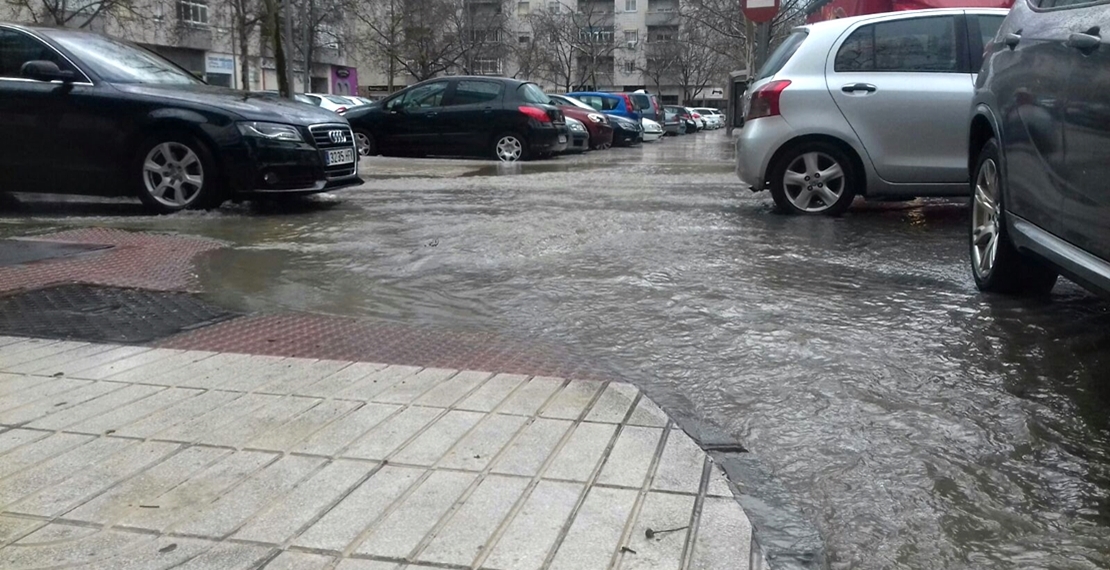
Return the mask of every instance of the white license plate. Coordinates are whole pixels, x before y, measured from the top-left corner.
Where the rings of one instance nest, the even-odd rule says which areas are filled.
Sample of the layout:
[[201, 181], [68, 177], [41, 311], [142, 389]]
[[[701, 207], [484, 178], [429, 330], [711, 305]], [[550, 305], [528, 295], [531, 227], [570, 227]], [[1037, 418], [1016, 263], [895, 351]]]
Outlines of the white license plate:
[[336, 150], [327, 150], [327, 166], [342, 164], [353, 163], [354, 161], [354, 149], [336, 149]]
[[564, 136], [559, 136], [558, 139], [559, 144], [562, 144], [567, 142], [567, 138]]

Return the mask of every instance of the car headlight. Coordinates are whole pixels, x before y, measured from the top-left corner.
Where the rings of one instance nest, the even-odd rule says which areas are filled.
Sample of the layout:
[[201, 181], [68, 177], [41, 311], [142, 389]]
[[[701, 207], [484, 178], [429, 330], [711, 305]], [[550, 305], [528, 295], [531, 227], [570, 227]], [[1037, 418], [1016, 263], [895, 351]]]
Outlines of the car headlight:
[[574, 120], [568, 120], [567, 123], [569, 129], [573, 131], [577, 131], [581, 132], [586, 130], [584, 126], [581, 122]]
[[275, 123], [257, 122], [240, 122], [237, 125], [241, 134], [246, 137], [253, 137], [271, 140], [293, 142], [303, 142], [303, 138], [300, 132], [296, 127], [289, 125]]
[[604, 123], [605, 119], [601, 114], [591, 113], [588, 115], [588, 119], [595, 123]]

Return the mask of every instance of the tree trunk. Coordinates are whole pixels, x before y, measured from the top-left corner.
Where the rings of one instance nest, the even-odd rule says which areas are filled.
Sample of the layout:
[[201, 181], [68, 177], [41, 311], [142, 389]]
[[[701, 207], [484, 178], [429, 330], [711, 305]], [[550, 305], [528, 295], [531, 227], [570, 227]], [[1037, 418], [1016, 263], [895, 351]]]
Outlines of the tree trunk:
[[283, 97], [291, 97], [290, 88], [291, 83], [288, 74], [288, 70], [283, 44], [281, 20], [281, 14], [277, 7], [276, 0], [267, 0], [267, 4], [270, 9], [271, 21], [271, 30], [274, 49], [275, 70], [277, 77], [279, 94]]
[[245, 15], [238, 15], [238, 37], [240, 65], [240, 74], [241, 88], [246, 91], [251, 91], [251, 86], [249, 80], [249, 54], [248, 56], [250, 30], [245, 21]]
[[293, 98], [294, 88], [294, 68], [293, 64], [294, 60], [292, 50], [294, 46], [292, 31], [292, 9], [291, 0], [284, 0], [282, 3], [284, 16], [283, 21], [284, 34], [279, 33], [279, 36], [283, 35], [286, 43], [286, 48], [283, 53], [286, 69], [285, 92], [283, 96], [289, 98]]
[[314, 26], [315, 20], [315, 4], [314, 0], [306, 0], [303, 18], [304, 26], [302, 37], [302, 47], [304, 74], [302, 83], [303, 92], [312, 92], [311, 81], [311, 74], [313, 51], [315, 40]]

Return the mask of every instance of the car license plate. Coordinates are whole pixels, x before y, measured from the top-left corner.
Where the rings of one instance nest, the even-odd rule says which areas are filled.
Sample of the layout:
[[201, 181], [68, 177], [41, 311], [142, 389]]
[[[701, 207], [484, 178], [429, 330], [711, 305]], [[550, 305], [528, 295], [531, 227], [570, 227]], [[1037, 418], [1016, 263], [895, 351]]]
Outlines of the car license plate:
[[354, 150], [349, 148], [345, 149], [327, 150], [327, 166], [342, 164], [353, 163], [354, 161]]
[[566, 136], [559, 135], [558, 140], [559, 144], [562, 144], [567, 142], [567, 140]]

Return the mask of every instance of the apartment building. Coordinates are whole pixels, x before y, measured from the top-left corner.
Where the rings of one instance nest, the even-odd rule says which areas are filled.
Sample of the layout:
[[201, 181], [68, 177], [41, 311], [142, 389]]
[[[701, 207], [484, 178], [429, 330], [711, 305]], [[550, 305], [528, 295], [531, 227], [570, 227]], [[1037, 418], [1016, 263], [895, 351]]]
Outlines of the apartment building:
[[[567, 88], [630, 92], [643, 89], [659, 94], [665, 103], [678, 103], [684, 98], [682, 87], [667, 63], [680, 32], [679, 0], [457, 0], [459, 8], [473, 27], [462, 34], [486, 34], [480, 49], [470, 49], [457, 65], [443, 71], [442, 76], [458, 73], [510, 76], [537, 82], [550, 92], [561, 92]], [[553, 14], [578, 14], [574, 20], [577, 30], [557, 30], [560, 41], [576, 43], [577, 59], [561, 80], [526, 60], [530, 57], [528, 48], [532, 42], [552, 42], [555, 30], [533, 29], [538, 25], [553, 25]], [[387, 77], [378, 64], [359, 67], [365, 91], [373, 95], [387, 94]], [[722, 70], [722, 77], [703, 86], [692, 103], [724, 106], [726, 70]], [[416, 82], [412, 76], [399, 70], [393, 81], [395, 90]]]
[[[87, 28], [140, 44], [160, 54], [214, 85], [251, 90], [276, 90], [278, 85], [275, 61], [268, 45], [260, 41], [259, 26], [255, 26], [247, 41], [247, 57], [241, 57], [242, 43], [237, 35], [231, 3], [205, 0], [140, 0], [126, 3], [110, 0], [70, 0], [70, 10], [61, 15], [66, 26]], [[358, 86], [357, 69], [349, 64], [337, 40], [328, 42], [329, 32], [326, 28], [317, 35], [324, 38], [314, 51], [313, 61], [306, 67], [303, 61], [293, 60], [296, 91], [355, 94]], [[58, 21], [57, 4], [51, 0], [40, 0], [43, 13], [32, 13], [41, 6], [34, 1], [18, 4], [0, 2], [0, 20], [25, 23]], [[245, 62], [248, 72], [245, 84], [240, 71]]]

